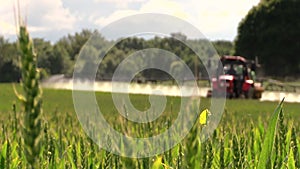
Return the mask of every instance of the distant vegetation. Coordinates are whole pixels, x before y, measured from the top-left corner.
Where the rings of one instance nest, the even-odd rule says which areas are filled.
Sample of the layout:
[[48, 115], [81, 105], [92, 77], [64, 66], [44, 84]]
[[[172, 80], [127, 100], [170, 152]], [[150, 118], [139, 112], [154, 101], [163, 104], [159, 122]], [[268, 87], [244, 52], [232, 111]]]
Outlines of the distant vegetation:
[[[172, 37], [156, 37], [152, 39], [146, 39], [134, 37], [121, 40], [108, 52], [99, 66], [97, 77], [98, 80], [109, 80], [112, 76], [117, 66], [124, 58], [137, 51], [150, 48], [157, 48], [166, 50], [179, 56], [190, 68], [197, 77], [201, 76], [205, 76], [205, 69], [203, 64], [195, 54], [197, 52], [208, 57], [213, 57], [217, 56], [215, 51], [208, 47], [211, 43], [210, 41], [202, 39], [196, 40], [188, 40], [184, 35], [180, 35], [186, 39], [177, 40]], [[40, 38], [33, 39], [36, 52], [38, 55], [38, 66], [41, 68], [43, 77], [56, 74], [64, 74], [68, 77], [72, 76], [74, 64], [82, 47], [92, 35], [97, 35], [101, 37], [100, 33], [96, 31], [87, 30], [83, 30], [80, 32], [72, 35], [70, 34], [60, 39], [55, 44]], [[20, 78], [20, 69], [17, 61], [18, 55], [15, 42], [10, 42], [2, 37], [0, 37], [0, 47], [1, 51], [0, 56], [0, 82], [7, 82], [18, 81]], [[233, 43], [228, 41], [214, 41], [212, 43], [220, 55], [226, 55], [233, 54]], [[167, 74], [161, 75], [161, 72], [151, 71], [144, 71], [139, 76], [145, 79], [153, 79], [158, 78], [166, 79], [170, 78]], [[104, 38], [98, 38], [97, 41], [100, 50], [115, 43], [115, 41], [109, 41]], [[169, 70], [175, 69], [176, 65], [177, 65], [175, 60], [170, 60]], [[89, 68], [88, 64], [82, 66], [82, 72]], [[188, 48], [185, 43], [192, 45], [195, 51]], [[203, 75], [197, 75], [200, 71]], [[198, 60], [196, 63], [194, 59]], [[171, 35], [175, 36], [176, 34]]]
[[[234, 42], [221, 40], [217, 41], [210, 41], [202, 39], [194, 40], [187, 39], [185, 35], [174, 33], [169, 37], [157, 37], [150, 39], [146, 39], [134, 37], [121, 40], [107, 53], [98, 69], [97, 80], [109, 80], [118, 64], [126, 57], [133, 53], [142, 49], [153, 48], [160, 48], [172, 52], [181, 58], [190, 68], [197, 78], [205, 76], [205, 72], [203, 64], [209, 64], [199, 61], [194, 52], [199, 52], [207, 57], [216, 57], [216, 53], [206, 46], [208, 43], [212, 43], [220, 56], [225, 55], [240, 55], [250, 59], [258, 58], [266, 75], [276, 77], [286, 77], [299, 78], [300, 70], [300, 57], [298, 56], [300, 52], [300, 9], [300, 0], [264, 0], [250, 10], [246, 17], [240, 23], [238, 29], [238, 34]], [[83, 30], [74, 34], [70, 34], [61, 38], [57, 42], [53, 43], [41, 38], [33, 39], [36, 51], [38, 54], [38, 66], [41, 68], [43, 77], [55, 74], [64, 74], [68, 77], [72, 76], [74, 64], [82, 47], [93, 34], [102, 37], [100, 32], [89, 30]], [[7, 82], [18, 81], [20, 78], [20, 69], [17, 60], [16, 42], [11, 42], [0, 36], [0, 82]], [[157, 74], [161, 74], [161, 72], [151, 71], [140, 72], [138, 76], [145, 79], [152, 79], [157, 78]], [[97, 44], [100, 50], [117, 42], [115, 41], [110, 41], [104, 38], [97, 38]], [[171, 38], [178, 35], [182, 41], [192, 46], [197, 50], [193, 51], [180, 41], [173, 38]], [[177, 69], [175, 60], [170, 60], [169, 70], [173, 70]], [[81, 69], [85, 71], [91, 66], [84, 64]], [[159, 78], [170, 78], [166, 73]]]
[[266, 75], [284, 77], [299, 77], [300, 73], [300, 16], [300, 0], [263, 0], [256, 6], [251, 9], [247, 15], [241, 22], [238, 28], [238, 35], [235, 44], [235, 53], [239, 55], [243, 55], [253, 59], [256, 55], [263, 65]]

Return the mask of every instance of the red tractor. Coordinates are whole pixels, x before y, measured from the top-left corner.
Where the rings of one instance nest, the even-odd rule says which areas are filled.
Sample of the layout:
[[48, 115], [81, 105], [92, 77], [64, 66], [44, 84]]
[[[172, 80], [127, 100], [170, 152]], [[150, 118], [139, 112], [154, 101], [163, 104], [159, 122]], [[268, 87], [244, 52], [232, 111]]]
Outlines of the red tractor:
[[224, 95], [226, 90], [226, 96], [230, 98], [237, 98], [241, 97], [250, 98], [260, 98], [263, 91], [263, 89], [259, 83], [255, 83], [255, 68], [256, 66], [254, 62], [248, 62], [244, 57], [238, 56], [222, 56], [221, 61], [222, 65], [219, 65], [219, 69], [220, 70], [220, 66], [223, 66], [224, 73], [217, 73], [216, 77], [212, 78], [212, 90], [213, 91], [209, 90], [207, 96], [210, 97], [212, 96], [212, 92], [214, 92], [214, 95]]

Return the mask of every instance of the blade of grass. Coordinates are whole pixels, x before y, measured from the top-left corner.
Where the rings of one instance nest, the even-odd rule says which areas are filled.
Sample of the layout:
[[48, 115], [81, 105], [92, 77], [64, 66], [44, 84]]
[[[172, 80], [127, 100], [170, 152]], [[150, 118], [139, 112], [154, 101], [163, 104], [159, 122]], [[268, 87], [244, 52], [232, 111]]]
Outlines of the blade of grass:
[[275, 139], [275, 133], [278, 120], [279, 116], [279, 114], [282, 110], [282, 107], [284, 99], [283, 99], [275, 110], [272, 116], [268, 127], [265, 133], [265, 138], [263, 144], [262, 150], [260, 155], [258, 164], [257, 168], [260, 169], [271, 168], [271, 158], [273, 146]]
[[162, 161], [162, 157], [157, 157], [157, 158], [154, 162], [151, 168], [154, 169], [159, 169], [164, 168], [163, 165]]
[[291, 169], [296, 169], [294, 157], [293, 150], [291, 147], [288, 158], [288, 168]]

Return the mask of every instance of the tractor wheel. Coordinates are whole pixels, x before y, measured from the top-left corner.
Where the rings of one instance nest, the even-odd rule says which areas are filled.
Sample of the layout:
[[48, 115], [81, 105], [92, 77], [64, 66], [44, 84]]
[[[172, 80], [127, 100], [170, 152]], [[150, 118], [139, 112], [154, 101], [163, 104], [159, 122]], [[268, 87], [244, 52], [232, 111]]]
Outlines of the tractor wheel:
[[254, 94], [254, 88], [252, 87], [250, 87], [248, 91], [244, 91], [245, 98], [247, 99], [251, 99], [255, 97]]

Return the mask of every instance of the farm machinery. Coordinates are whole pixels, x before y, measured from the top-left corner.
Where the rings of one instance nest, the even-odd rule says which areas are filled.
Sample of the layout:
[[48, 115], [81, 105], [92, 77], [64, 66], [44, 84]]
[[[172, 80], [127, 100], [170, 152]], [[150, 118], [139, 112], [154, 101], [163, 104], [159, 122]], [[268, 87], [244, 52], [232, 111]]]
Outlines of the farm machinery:
[[254, 61], [247, 61], [244, 57], [238, 56], [222, 56], [221, 59], [222, 66], [220, 63], [216, 75], [211, 82], [212, 86], [212, 90], [209, 90], [207, 94], [208, 97], [215, 96], [220, 96], [225, 94], [224, 92], [226, 91], [226, 96], [230, 98], [240, 98], [240, 97], [257, 99], [261, 98], [262, 92], [264, 91], [261, 83], [256, 82], [256, 73], [255, 73], [257, 65]]

